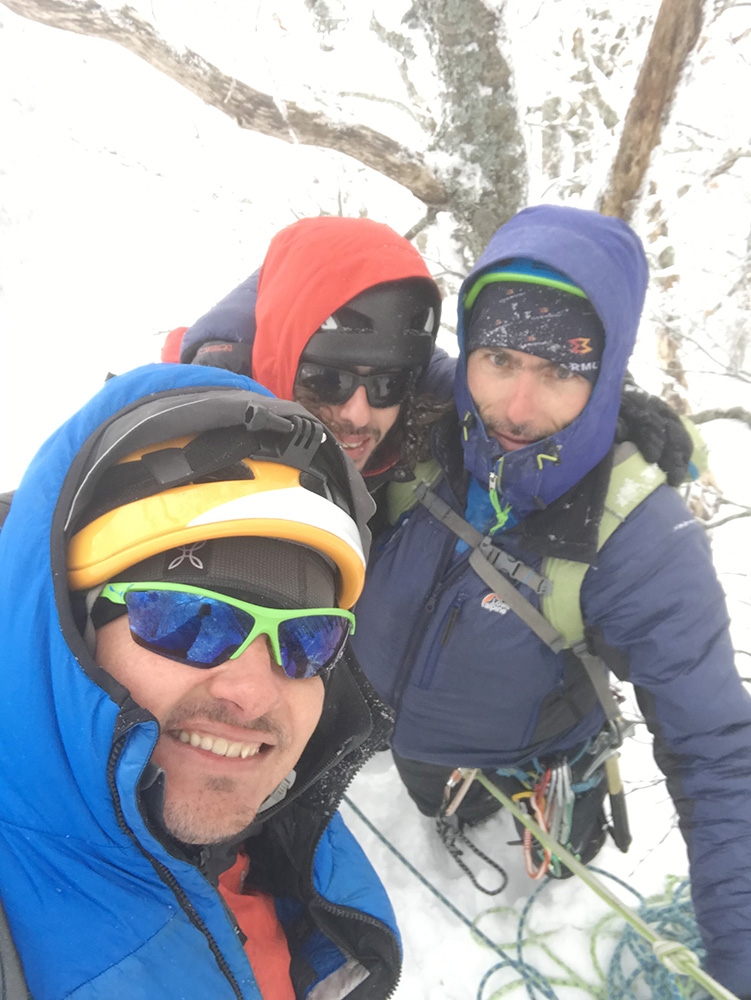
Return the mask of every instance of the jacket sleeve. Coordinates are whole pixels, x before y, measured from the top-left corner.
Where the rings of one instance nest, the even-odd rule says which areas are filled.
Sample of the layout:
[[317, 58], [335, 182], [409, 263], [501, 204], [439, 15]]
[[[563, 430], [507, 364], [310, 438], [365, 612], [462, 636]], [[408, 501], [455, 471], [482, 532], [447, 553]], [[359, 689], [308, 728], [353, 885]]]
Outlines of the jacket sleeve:
[[197, 320], [186, 332], [182, 340], [180, 351], [180, 362], [191, 363], [200, 347], [210, 341], [220, 341], [245, 344], [251, 349], [256, 332], [255, 315], [259, 271], [256, 271]]
[[751, 744], [751, 701], [735, 667], [724, 595], [716, 576], [705, 532], [673, 490], [663, 485], [631, 514], [600, 551], [596, 567], [588, 572], [582, 590], [582, 610], [598, 641], [620, 654], [623, 678], [631, 681], [653, 738], [655, 758], [666, 777], [688, 851], [694, 908], [707, 953], [706, 970], [736, 994], [751, 994]]

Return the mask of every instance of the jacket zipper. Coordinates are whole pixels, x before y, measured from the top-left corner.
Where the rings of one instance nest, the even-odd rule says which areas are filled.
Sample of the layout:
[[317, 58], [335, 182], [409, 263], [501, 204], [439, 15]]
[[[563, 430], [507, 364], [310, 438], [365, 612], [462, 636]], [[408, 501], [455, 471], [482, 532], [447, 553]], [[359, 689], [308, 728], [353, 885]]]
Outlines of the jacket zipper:
[[432, 616], [438, 600], [443, 592], [466, 568], [466, 560], [462, 561], [447, 573], [456, 543], [456, 536], [449, 533], [435, 574], [433, 578], [433, 583], [423, 610], [417, 618], [410, 634], [410, 638], [404, 658], [392, 688], [390, 702], [398, 713], [404, 693], [415, 666], [416, 657], [423, 638], [424, 628]]
[[448, 645], [455, 626], [466, 598], [466, 594], [460, 592], [444, 616], [426, 654], [423, 658], [418, 684], [422, 688], [426, 687], [432, 680], [442, 649]]
[[[337, 915], [343, 915], [379, 929], [393, 939], [394, 935], [391, 929], [384, 923], [376, 918], [355, 909], [334, 904], [325, 899], [315, 888], [313, 872], [315, 854], [328, 824], [338, 810], [349, 786], [355, 778], [353, 774], [350, 779], [341, 789], [332, 805], [331, 810], [324, 813], [322, 826], [314, 842], [307, 873], [307, 885], [310, 889], [312, 897], [324, 911]], [[313, 785], [345, 754], [349, 740], [341, 746], [316, 773], [304, 787], [300, 789], [300, 794]], [[358, 771], [374, 756], [379, 748], [369, 744], [365, 749], [361, 746], [357, 752], [363, 754]], [[395, 991], [401, 978], [401, 968], [389, 990], [382, 999], [389, 1000]], [[264, 822], [281, 808], [281, 803], [271, 808], [264, 818]], [[328, 939], [339, 948], [339, 943], [327, 935]], [[357, 996], [356, 992], [350, 995]], [[306, 905], [305, 900], [300, 900]]]
[[[319, 833], [310, 856], [310, 862], [308, 867], [307, 880], [312, 892], [312, 897], [317, 903], [320, 908], [333, 915], [342, 915], [383, 931], [388, 936], [395, 940], [393, 932], [385, 923], [370, 915], [356, 909], [331, 903], [327, 900], [315, 889], [313, 868], [315, 855], [328, 823], [326, 823]], [[383, 996], [383, 1000], [389, 1000], [396, 990], [401, 979], [401, 965], [399, 971], [387, 992]], [[327, 932], [326, 936], [346, 955], [344, 947]], [[348, 996], [357, 997], [361, 986], [368, 985], [366, 981], [358, 985]], [[350, 783], [343, 790], [336, 807], [337, 811]], [[368, 755], [368, 759], [374, 755], [374, 751]]]
[[114, 742], [110, 755], [107, 770], [107, 781], [112, 797], [118, 824], [133, 842], [146, 859], [151, 863], [159, 877], [174, 894], [179, 904], [191, 922], [204, 936], [220, 970], [230, 984], [238, 1000], [245, 1000], [242, 990], [216, 941], [177, 880], [167, 867], [150, 854], [141, 844], [126, 822], [120, 804], [119, 796], [114, 778], [114, 771], [124, 745], [125, 733]]

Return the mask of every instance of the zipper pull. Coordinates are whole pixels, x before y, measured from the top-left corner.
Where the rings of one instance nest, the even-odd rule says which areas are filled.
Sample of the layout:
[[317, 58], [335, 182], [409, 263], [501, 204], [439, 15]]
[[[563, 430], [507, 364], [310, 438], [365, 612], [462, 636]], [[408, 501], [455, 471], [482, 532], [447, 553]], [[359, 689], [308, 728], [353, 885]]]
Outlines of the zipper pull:
[[490, 471], [488, 479], [489, 491], [491, 498], [498, 490], [504, 458], [502, 455], [496, 463], [494, 468]]

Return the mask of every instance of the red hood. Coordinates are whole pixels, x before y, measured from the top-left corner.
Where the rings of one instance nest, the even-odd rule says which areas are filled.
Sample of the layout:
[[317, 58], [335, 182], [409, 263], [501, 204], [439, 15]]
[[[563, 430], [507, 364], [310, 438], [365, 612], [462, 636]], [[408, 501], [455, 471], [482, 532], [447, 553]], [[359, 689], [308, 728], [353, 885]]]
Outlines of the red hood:
[[189, 327], [178, 327], [169, 332], [163, 344], [160, 357], [162, 362], [169, 362], [178, 363], [180, 360], [180, 349], [183, 337]]
[[291, 399], [300, 356], [309, 339], [332, 313], [364, 290], [380, 283], [412, 277], [432, 278], [418, 251], [406, 240], [386, 225], [362, 218], [319, 217], [302, 219], [281, 231], [272, 239], [261, 269], [255, 310], [256, 332], [253, 348], [253, 377], [280, 398]]

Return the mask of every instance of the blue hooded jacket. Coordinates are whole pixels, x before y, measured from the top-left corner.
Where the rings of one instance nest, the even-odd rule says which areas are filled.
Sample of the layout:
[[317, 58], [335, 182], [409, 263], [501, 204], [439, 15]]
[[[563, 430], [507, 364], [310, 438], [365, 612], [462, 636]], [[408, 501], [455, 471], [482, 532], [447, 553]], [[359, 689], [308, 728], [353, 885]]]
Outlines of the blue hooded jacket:
[[[605, 344], [599, 377], [585, 408], [571, 424], [548, 439], [503, 455], [500, 445], [485, 432], [467, 388], [463, 314], [458, 318], [461, 355], [456, 377], [457, 410], [434, 427], [430, 446], [443, 473], [432, 489], [463, 517], [471, 482], [487, 497], [490, 474], [497, 471], [502, 502], [512, 504], [518, 524], [492, 536], [494, 544], [537, 570], [546, 555], [590, 564], [579, 595], [590, 645], [620, 678], [631, 682], [654, 740], [655, 757], [666, 777], [689, 853], [694, 905], [708, 954], [707, 970], [736, 993], [751, 995], [751, 868], [751, 702], [735, 669], [724, 596], [715, 575], [706, 534], [674, 490], [662, 484], [639, 505], [597, 552], [597, 532], [608, 482], [621, 384], [637, 330], [648, 274], [639, 238], [621, 221], [577, 209], [542, 206], [522, 211], [498, 231], [462, 289], [460, 303], [479, 275], [512, 258], [528, 258], [564, 274], [585, 292], [604, 324]], [[453, 532], [418, 503], [373, 545], [364, 592], [357, 606], [356, 656], [376, 689], [397, 712], [392, 745], [402, 758], [448, 767], [514, 768], [571, 751], [602, 727], [604, 716], [590, 683], [583, 681], [569, 652], [554, 653], [479, 578]], [[528, 586], [514, 584], [535, 607], [540, 599]], [[537, 455], [556, 451], [558, 462], [537, 461]]]
[[[75, 624], [66, 580], [64, 525], [87, 459], [113, 415], [160, 394], [196, 392], [207, 386], [267, 393], [247, 378], [217, 369], [155, 364], [109, 381], [95, 398], [51, 436], [34, 459], [16, 493], [0, 535], [0, 631], [3, 637], [0, 682], [0, 895], [33, 1000], [182, 1000], [200, 997], [260, 1000], [260, 994], [230, 913], [207, 873], [209, 852], [166, 844], [146, 817], [137, 788], [159, 733], [155, 719], [94, 662]], [[268, 876], [282, 924], [290, 929], [293, 980], [298, 998], [331, 975], [351, 984], [322, 996], [388, 997], [398, 977], [399, 949], [392, 910], [379, 880], [335, 809], [356, 767], [380, 745], [389, 726], [352, 659], [345, 657], [331, 674], [322, 721], [309, 746], [317, 745], [308, 783], [271, 810], [246, 846], [254, 865], [256, 856], [270, 858]], [[282, 879], [274, 893], [275, 873]]]
[[[483, 273], [498, 267], [501, 261], [522, 256], [564, 273], [589, 298], [607, 333], [597, 382], [584, 412], [556, 435], [503, 456], [500, 490], [506, 503], [510, 503], [518, 520], [551, 503], [583, 478], [610, 451], [615, 433], [623, 380], [636, 337], [648, 279], [646, 259], [639, 238], [623, 221], [596, 213], [551, 206], [537, 206], [523, 210], [498, 230], [460, 290], [459, 303]], [[460, 307], [458, 329], [460, 358], [455, 377], [455, 397], [460, 419], [469, 413], [477, 419], [464, 444], [465, 466], [485, 488], [503, 450], [485, 431], [467, 387], [464, 312]], [[557, 450], [558, 462], [537, 461], [538, 455], [552, 452]]]

